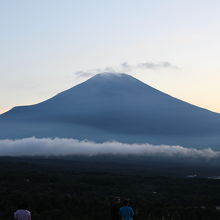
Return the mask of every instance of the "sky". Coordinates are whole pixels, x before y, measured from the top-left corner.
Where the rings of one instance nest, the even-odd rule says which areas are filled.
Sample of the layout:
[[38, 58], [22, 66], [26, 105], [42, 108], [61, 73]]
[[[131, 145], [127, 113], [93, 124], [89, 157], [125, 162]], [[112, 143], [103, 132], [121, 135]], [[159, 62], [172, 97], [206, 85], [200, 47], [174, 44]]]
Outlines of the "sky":
[[96, 73], [106, 71], [125, 72], [160, 90], [180, 99], [216, 112], [220, 112], [220, 64], [219, 60], [220, 54], [220, 1], [216, 0], [120, 0], [31, 0], [0, 0], [0, 114], [18, 105], [29, 105], [43, 101], [87, 79]]

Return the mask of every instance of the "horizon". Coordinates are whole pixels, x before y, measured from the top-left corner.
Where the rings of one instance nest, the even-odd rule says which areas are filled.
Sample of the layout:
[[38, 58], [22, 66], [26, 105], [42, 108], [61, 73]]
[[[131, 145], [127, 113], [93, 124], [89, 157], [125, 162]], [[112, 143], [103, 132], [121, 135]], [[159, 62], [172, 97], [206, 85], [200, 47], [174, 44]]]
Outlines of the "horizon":
[[4, 110], [6, 111], [1, 111], [0, 109], [0, 115], [5, 113], [9, 111], [15, 107], [20, 106], [25, 106], [34, 105], [45, 101], [59, 94], [60, 93], [70, 89], [88, 80], [89, 80], [95, 76], [100, 75], [111, 75], [109, 74], [118, 76], [121, 75], [127, 75], [132, 77], [149, 86], [153, 87], [153, 88], [158, 90], [161, 92], [171, 96], [175, 98], [188, 103], [201, 108], [206, 109], [212, 112], [219, 113], [220, 113], [220, 112], [216, 112], [209, 109], [205, 108], [201, 106], [195, 105], [194, 103], [190, 103], [185, 100], [183, 100], [178, 97], [176, 97], [172, 95], [160, 90], [159, 89], [152, 86], [142, 81], [131, 74], [118, 72], [102, 72], [104, 73], [100, 73], [92, 74], [91, 72], [91, 76], [87, 79], [69, 88], [64, 89], [63, 91], [59, 91], [58, 93], [54, 94], [50, 97], [47, 99], [42, 100], [38, 102], [24, 105], [20, 105], [12, 106], [11, 108]]

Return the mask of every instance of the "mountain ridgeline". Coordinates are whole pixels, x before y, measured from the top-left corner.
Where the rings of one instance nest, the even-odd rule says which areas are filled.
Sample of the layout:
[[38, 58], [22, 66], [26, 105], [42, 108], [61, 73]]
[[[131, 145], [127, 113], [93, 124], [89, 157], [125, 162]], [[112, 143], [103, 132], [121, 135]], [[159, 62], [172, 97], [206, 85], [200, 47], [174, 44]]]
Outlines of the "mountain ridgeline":
[[149, 86], [127, 74], [116, 74], [106, 73], [104, 74], [98, 74], [86, 81], [72, 88], [58, 94], [50, 99], [35, 105], [14, 107], [12, 110], [0, 115], [0, 138], [23, 138], [32, 136], [41, 137], [52, 137], [73, 138], [81, 140], [86, 139], [98, 142], [110, 141], [114, 140], [122, 142], [131, 143], [175, 144], [193, 147], [212, 147], [216, 148], [220, 147], [220, 114], [212, 112], [185, 102], [168, 95]]

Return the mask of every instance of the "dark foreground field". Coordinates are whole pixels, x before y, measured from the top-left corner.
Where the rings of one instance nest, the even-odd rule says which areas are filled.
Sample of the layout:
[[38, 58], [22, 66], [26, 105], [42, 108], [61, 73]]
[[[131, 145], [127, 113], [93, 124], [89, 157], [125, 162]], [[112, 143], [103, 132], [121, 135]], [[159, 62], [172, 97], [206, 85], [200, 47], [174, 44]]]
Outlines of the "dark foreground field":
[[[170, 219], [174, 220], [182, 219], [187, 220], [220, 219], [220, 211], [217, 210], [220, 205], [220, 180], [207, 178], [220, 175], [220, 166], [218, 161], [187, 160], [183, 159], [177, 160], [148, 158], [144, 157], [103, 155], [94, 157], [83, 157], [77, 156], [73, 157], [53, 158], [14, 158], [4, 157], [0, 158], [0, 219], [11, 219], [14, 212], [19, 204], [24, 201], [28, 203], [30, 209], [34, 220], [50, 220], [54, 219], [65, 220], [106, 220], [110, 219], [110, 211], [112, 200], [116, 196], [123, 198], [130, 198], [138, 212], [135, 219]], [[186, 176], [197, 174], [197, 178], [190, 178]]]

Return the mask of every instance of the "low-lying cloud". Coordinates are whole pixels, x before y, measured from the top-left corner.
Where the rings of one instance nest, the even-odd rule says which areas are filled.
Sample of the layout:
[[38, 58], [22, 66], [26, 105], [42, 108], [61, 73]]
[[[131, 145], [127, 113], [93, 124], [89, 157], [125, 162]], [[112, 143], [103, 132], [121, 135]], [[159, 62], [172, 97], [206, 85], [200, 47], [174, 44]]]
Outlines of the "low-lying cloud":
[[164, 69], [174, 69], [176, 70], [180, 68], [167, 61], [162, 61], [164, 62], [144, 62], [138, 63], [134, 65], [130, 64], [126, 62], [121, 63], [118, 67], [109, 67], [93, 69], [85, 71], [78, 71], [74, 73], [76, 76], [83, 77], [90, 77], [96, 74], [101, 73], [107, 72], [116, 73], [129, 73], [133, 71], [143, 70], [147, 70], [147, 69], [155, 71], [155, 70]]
[[206, 149], [185, 148], [181, 146], [158, 145], [144, 144], [128, 144], [117, 142], [113, 142], [97, 143], [89, 141], [80, 141], [75, 139], [59, 138], [38, 138], [32, 137], [28, 138], [13, 140], [5, 139], [0, 141], [0, 156], [59, 156], [76, 155], [80, 155], [93, 156], [106, 154], [119, 155], [139, 155], [167, 157], [184, 158], [194, 158], [209, 159], [220, 158], [220, 152], [214, 151], [210, 148]]

